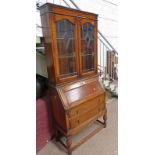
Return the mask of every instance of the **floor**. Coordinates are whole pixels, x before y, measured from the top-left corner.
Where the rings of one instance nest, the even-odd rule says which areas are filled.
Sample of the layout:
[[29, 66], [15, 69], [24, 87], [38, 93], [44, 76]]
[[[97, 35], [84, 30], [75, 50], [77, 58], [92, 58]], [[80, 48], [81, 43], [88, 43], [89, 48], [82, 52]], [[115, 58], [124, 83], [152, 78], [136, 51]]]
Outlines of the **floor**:
[[[108, 99], [107, 104], [108, 118], [107, 123], [107, 127], [99, 132], [88, 140], [75, 150], [73, 151], [72, 155], [117, 155], [118, 153], [118, 127], [117, 129], [118, 123], [118, 102], [117, 98], [110, 98], [112, 99]], [[37, 155], [67, 155], [67, 153], [65, 149], [57, 142], [56, 143], [54, 139], [53, 141], [48, 142], [45, 146]], [[73, 138], [73, 142], [75, 142], [81, 137], [96, 127], [96, 125], [92, 125], [83, 131], [78, 135], [74, 137]]]

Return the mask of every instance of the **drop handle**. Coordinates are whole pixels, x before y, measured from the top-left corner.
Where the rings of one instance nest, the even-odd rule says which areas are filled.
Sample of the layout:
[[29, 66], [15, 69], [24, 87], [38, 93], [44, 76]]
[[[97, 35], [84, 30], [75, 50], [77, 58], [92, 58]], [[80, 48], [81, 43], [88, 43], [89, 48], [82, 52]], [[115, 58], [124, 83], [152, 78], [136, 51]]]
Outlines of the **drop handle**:
[[77, 123], [80, 124], [80, 120], [77, 120]]
[[79, 111], [79, 110], [77, 110], [76, 112], [78, 115]]

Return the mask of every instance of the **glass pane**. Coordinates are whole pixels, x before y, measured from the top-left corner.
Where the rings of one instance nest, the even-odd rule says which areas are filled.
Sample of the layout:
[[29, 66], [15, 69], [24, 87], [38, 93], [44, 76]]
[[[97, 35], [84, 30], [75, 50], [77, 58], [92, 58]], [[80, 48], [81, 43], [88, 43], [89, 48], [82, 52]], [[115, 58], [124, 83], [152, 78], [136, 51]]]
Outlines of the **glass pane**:
[[82, 52], [81, 50], [82, 54], [82, 69], [85, 73], [85, 71], [89, 71], [94, 70], [94, 27], [89, 23], [85, 23], [87, 24], [83, 24], [81, 27], [81, 38]]
[[60, 78], [65, 77], [71, 75], [75, 75], [76, 73], [76, 69], [75, 52], [75, 26], [67, 20], [63, 20], [56, 22], [56, 32], [58, 52], [59, 70]]

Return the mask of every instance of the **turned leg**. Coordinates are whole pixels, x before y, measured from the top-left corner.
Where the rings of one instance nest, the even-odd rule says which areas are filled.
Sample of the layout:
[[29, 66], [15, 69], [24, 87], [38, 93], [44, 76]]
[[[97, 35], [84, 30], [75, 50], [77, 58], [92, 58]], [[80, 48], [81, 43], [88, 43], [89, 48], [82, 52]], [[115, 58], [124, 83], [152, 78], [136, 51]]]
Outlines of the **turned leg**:
[[66, 141], [68, 153], [68, 155], [71, 155], [72, 153], [71, 149], [72, 141], [70, 136], [68, 136], [67, 138], [66, 136]]
[[107, 109], [105, 109], [105, 113], [103, 117], [104, 123], [104, 128], [106, 128], [107, 118]]

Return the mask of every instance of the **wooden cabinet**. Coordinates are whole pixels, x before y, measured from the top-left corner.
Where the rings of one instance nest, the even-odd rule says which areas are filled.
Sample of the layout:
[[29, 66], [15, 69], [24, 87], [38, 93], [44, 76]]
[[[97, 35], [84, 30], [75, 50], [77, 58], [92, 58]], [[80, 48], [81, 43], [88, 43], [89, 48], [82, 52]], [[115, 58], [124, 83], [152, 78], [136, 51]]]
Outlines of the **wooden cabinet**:
[[72, 150], [77, 146], [71, 148], [71, 136], [78, 133], [90, 123], [96, 121], [98, 117], [103, 116], [104, 121], [103, 123], [99, 121], [104, 128], [106, 125], [106, 114], [105, 95], [105, 91], [102, 85], [99, 80], [97, 73], [97, 15], [95, 14], [64, 7], [47, 3], [40, 7], [41, 19], [42, 23], [45, 48], [46, 60], [47, 64], [48, 76], [51, 87], [51, 96], [53, 115], [55, 122], [55, 126], [57, 133], [57, 140], [61, 134], [66, 136], [66, 145], [64, 145], [68, 150], [68, 155], [70, 155]]

